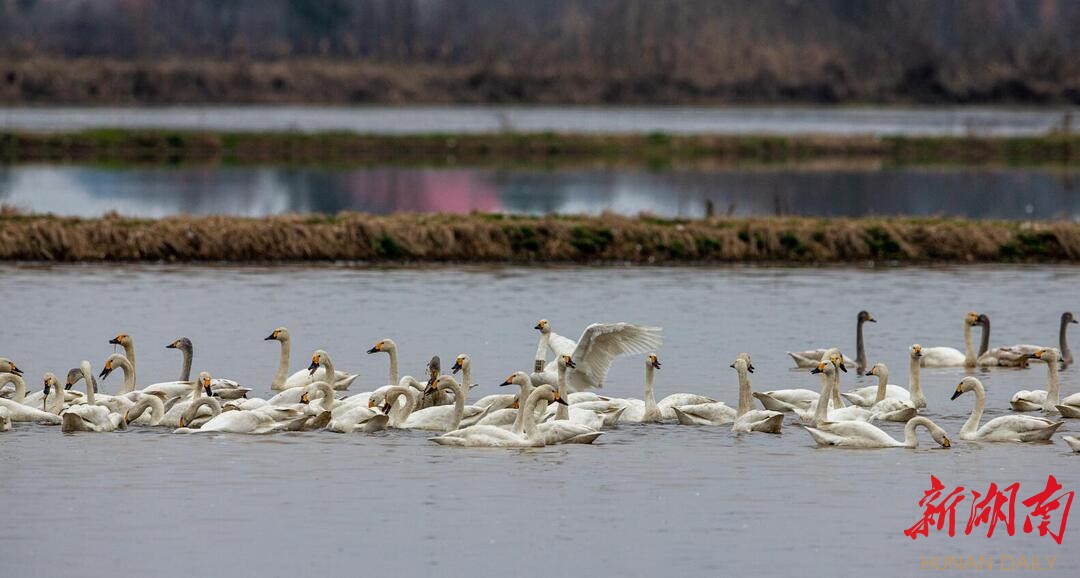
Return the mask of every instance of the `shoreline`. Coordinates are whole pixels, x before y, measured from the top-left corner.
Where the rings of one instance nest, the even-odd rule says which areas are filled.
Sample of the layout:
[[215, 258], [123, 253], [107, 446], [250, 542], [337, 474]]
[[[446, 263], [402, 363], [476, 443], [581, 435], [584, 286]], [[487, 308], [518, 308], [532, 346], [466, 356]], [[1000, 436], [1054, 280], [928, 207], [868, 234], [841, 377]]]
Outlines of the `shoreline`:
[[719, 135], [634, 134], [504, 133], [389, 135], [338, 133], [276, 133], [105, 129], [52, 133], [0, 131], [0, 163], [11, 164], [40, 162], [168, 165], [187, 164], [214, 165], [245, 165], [265, 163], [326, 165], [415, 164], [442, 166], [471, 165], [566, 165], [594, 163], [662, 167], [673, 164], [800, 163], [827, 160], [873, 161], [897, 165], [987, 165], [1072, 166], [1080, 164], [1080, 135], [1055, 133], [1031, 137], [926, 137]]
[[113, 215], [91, 219], [9, 213], [0, 214], [0, 261], [32, 263], [124, 262], [131, 263], [280, 264], [329, 263], [400, 264], [405, 263], [682, 265], [740, 263], [763, 263], [795, 265], [871, 263], [906, 264], [1035, 263], [1080, 263], [1080, 224], [1067, 222], [1016, 222], [921, 218], [750, 218], [664, 219], [648, 216], [536, 217], [489, 214], [452, 215], [426, 214], [303, 216], [293, 215], [258, 218], [217, 216], [197, 218], [184, 216], [159, 219], [131, 219]]

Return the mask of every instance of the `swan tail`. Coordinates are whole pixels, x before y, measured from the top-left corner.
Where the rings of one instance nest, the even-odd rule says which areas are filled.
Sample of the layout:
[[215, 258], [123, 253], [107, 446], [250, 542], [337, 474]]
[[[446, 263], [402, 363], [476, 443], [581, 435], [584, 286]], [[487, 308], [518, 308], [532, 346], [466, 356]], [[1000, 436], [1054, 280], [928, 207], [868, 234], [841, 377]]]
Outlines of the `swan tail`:
[[621, 408], [601, 414], [603, 421], [605, 427], [617, 427], [618, 424], [627, 407], [621, 407]]
[[358, 429], [366, 433], [372, 433], [378, 431], [384, 430], [388, 425], [389, 416], [384, 414], [378, 414], [367, 420]]
[[1019, 436], [1022, 441], [1042, 441], [1049, 440], [1052, 436], [1065, 422], [1063, 421], [1058, 421], [1051, 424], [1044, 428], [1027, 432], [1025, 432]]
[[679, 423], [682, 425], [701, 425], [699, 420], [693, 416], [674, 406], [673, 410]]
[[352, 374], [345, 378], [334, 382], [333, 387], [334, 390], [341, 391], [347, 390], [350, 386], [357, 378], [359, 374]]
[[1080, 453], [1080, 439], [1072, 436], [1063, 436], [1063, 438], [1072, 450], [1076, 452]]
[[307, 426], [310, 429], [323, 429], [328, 425], [331, 419], [331, 411], [324, 411], [313, 418]]
[[1080, 418], [1080, 407], [1077, 407], [1069, 405], [1056, 405], [1055, 407], [1064, 418]]
[[777, 413], [777, 414], [769, 417], [755, 425], [754, 431], [765, 433], [770, 433], [777, 434], [781, 433], [783, 418], [783, 414]]

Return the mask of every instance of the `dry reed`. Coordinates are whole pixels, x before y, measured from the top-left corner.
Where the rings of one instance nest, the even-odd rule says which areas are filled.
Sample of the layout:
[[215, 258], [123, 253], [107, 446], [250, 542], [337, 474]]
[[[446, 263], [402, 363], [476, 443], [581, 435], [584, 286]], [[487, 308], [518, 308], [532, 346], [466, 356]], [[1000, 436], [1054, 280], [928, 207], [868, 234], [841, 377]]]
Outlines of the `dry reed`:
[[806, 218], [778, 218], [682, 220], [606, 215], [598, 217], [524, 217], [484, 214], [462, 215], [397, 214], [384, 217], [349, 212], [334, 216], [283, 216], [260, 218], [179, 216], [154, 220], [129, 219], [113, 215], [97, 219], [68, 218], [0, 213], [0, 260], [62, 262], [312, 262], [347, 261], [380, 262], [603, 263], [677, 264], [736, 262], [1067, 262], [1080, 260], [1080, 224], [894, 218], [828, 219]]

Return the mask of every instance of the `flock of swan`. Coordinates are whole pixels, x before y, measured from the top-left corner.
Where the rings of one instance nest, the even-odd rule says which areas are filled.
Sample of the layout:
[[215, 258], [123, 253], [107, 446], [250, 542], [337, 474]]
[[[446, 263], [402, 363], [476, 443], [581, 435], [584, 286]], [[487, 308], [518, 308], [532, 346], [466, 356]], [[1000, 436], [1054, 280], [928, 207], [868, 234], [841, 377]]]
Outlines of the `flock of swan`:
[[[392, 339], [380, 339], [367, 353], [389, 355], [387, 385], [360, 393], [345, 395], [358, 376], [339, 370], [326, 350], [316, 350], [307, 369], [290, 373], [290, 335], [280, 327], [264, 339], [281, 343], [279, 365], [271, 384], [272, 398], [254, 397], [236, 381], [202, 372], [191, 380], [193, 344], [185, 337], [167, 345], [184, 355], [179, 380], [140, 385], [137, 377], [134, 339], [123, 333], [109, 341], [125, 351], [108, 355], [96, 377], [88, 360], [67, 372], [63, 385], [52, 372], [43, 374], [43, 390], [29, 394], [21, 371], [12, 359], [0, 358], [0, 432], [11, 430], [14, 421], [59, 425], [62, 432], [108, 432], [135, 427], [164, 427], [180, 434], [212, 433], [263, 434], [286, 431], [325, 430], [342, 433], [371, 432], [396, 428], [437, 432], [432, 442], [450, 446], [521, 448], [570, 443], [589, 444], [618, 424], [672, 422], [689, 426], [725, 426], [737, 433], [781, 433], [786, 416], [794, 416], [817, 445], [864, 448], [917, 448], [917, 428], [924, 428], [941, 447], [951, 447], [949, 433], [923, 414], [928, 406], [919, 381], [922, 367], [1024, 367], [1035, 361], [1047, 366], [1047, 389], [1016, 392], [1010, 403], [1013, 413], [981, 423], [986, 403], [986, 391], [978, 377], [966, 376], [957, 385], [951, 399], [973, 393], [973, 411], [958, 433], [962, 441], [1029, 442], [1050, 440], [1066, 418], [1080, 418], [1080, 392], [1061, 399], [1059, 371], [1073, 362], [1065, 332], [1076, 321], [1069, 311], [1061, 316], [1058, 348], [1024, 344], [989, 349], [990, 322], [988, 316], [968, 312], [963, 322], [964, 348], [910, 346], [908, 388], [889, 383], [889, 367], [880, 362], [868, 367], [863, 334], [863, 324], [876, 321], [864, 310], [857, 316], [856, 359], [845, 357], [837, 347], [788, 352], [797, 366], [819, 376], [822, 388], [754, 391], [749, 378], [755, 369], [749, 353], [740, 353], [730, 365], [739, 380], [739, 395], [736, 407], [698, 393], [674, 393], [657, 401], [653, 381], [662, 364], [655, 352], [662, 344], [661, 328], [624, 323], [598, 323], [588, 326], [577, 341], [555, 333], [546, 319], [534, 326], [541, 334], [531, 372], [516, 371], [499, 384], [513, 389], [466, 403], [473, 384], [471, 357], [458, 354], [449, 374], [442, 374], [439, 358], [433, 358], [423, 379], [399, 375], [397, 344]], [[598, 393], [615, 358], [630, 355], [644, 356], [644, 398], [612, 398]], [[841, 393], [839, 377], [850, 367], [878, 379], [878, 385]], [[124, 380], [114, 395], [104, 394], [99, 383], [119, 368]], [[903, 440], [892, 437], [873, 422], [905, 423]], [[975, 350], [972, 330], [982, 327], [981, 348]], [[1080, 453], [1080, 439], [1063, 436], [1073, 450]], [[84, 393], [72, 388], [82, 381]]]

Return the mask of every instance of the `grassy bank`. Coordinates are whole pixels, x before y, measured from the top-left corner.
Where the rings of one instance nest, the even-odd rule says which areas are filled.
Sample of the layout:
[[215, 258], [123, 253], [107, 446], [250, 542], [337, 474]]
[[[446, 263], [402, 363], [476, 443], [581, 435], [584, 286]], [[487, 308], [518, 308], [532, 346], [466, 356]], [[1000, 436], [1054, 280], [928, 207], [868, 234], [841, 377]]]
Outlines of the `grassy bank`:
[[812, 263], [881, 261], [912, 262], [1080, 262], [1080, 223], [1031, 223], [899, 218], [826, 219], [794, 218], [672, 220], [649, 217], [514, 217], [499, 215], [423, 215], [401, 214], [383, 217], [352, 213], [333, 216], [286, 216], [267, 218], [212, 217], [202, 218], [180, 217], [141, 221], [113, 216], [97, 219], [81, 219], [6, 213], [0, 216], [0, 260], [62, 262], [316, 262], [339, 261], [400, 262], [575, 263], [581, 262], [665, 264], [740, 262], [779, 262]]
[[1010, 138], [975, 137], [732, 136], [651, 134], [647, 135], [597, 135], [538, 133], [509, 133], [466, 135], [368, 135], [337, 133], [231, 133], [110, 130], [97, 130], [66, 133], [0, 133], [0, 163], [38, 162], [127, 163], [171, 164], [196, 163], [254, 164], [267, 163], [336, 164], [552, 164], [592, 162], [646, 164], [664, 164], [682, 162], [802, 162], [827, 159], [873, 160], [896, 164], [1080, 164], [1080, 136], [1059, 134]]

